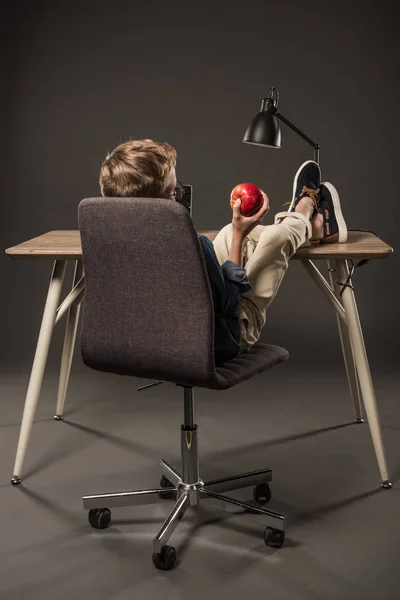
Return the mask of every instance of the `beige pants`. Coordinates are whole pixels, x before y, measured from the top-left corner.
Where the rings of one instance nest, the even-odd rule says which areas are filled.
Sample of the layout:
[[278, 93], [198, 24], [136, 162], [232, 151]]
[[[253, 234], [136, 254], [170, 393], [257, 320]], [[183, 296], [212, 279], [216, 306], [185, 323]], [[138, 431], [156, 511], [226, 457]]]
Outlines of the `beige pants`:
[[[259, 225], [254, 228], [245, 239], [243, 246], [242, 265], [246, 270], [248, 279], [253, 287], [252, 291], [246, 292], [241, 295], [238, 309], [238, 314], [240, 325], [240, 352], [245, 351], [259, 340], [261, 332], [266, 320], [266, 311], [277, 292], [288, 267], [289, 259], [301, 245], [309, 246], [312, 233], [310, 221], [303, 215], [297, 212], [282, 212], [275, 216], [274, 225]], [[231, 246], [232, 234], [232, 222], [221, 229], [213, 241], [214, 248], [220, 265], [228, 260]]]

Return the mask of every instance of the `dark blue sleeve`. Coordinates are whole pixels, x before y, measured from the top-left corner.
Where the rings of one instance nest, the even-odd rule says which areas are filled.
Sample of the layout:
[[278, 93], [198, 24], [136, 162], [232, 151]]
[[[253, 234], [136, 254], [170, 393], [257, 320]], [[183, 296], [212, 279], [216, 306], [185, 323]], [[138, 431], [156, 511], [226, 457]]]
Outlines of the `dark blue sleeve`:
[[199, 240], [203, 251], [211, 286], [215, 312], [228, 316], [236, 316], [237, 309], [239, 304], [239, 299], [242, 293], [249, 291], [253, 289], [247, 277], [246, 269], [229, 260], [220, 265], [214, 249], [213, 243], [204, 235], [198, 234]]

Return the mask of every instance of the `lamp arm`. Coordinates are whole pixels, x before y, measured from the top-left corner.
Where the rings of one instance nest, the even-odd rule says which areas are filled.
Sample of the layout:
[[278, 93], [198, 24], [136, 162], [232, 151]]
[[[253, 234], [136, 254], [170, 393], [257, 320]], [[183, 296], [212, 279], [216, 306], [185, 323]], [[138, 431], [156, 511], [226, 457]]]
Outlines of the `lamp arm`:
[[280, 113], [277, 111], [273, 114], [277, 117], [294, 131], [314, 148], [314, 158], [317, 163], [319, 163], [319, 155], [320, 145], [315, 142], [305, 134], [287, 119]]

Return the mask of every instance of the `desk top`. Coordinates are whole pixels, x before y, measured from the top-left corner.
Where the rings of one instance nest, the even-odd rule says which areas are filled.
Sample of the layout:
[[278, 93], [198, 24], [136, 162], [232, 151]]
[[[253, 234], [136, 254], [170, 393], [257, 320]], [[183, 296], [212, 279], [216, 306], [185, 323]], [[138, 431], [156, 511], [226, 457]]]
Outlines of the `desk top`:
[[[374, 234], [369, 232], [363, 232], [349, 231], [347, 243], [325, 244], [299, 249], [293, 258], [298, 259], [327, 260], [346, 259], [383, 259], [393, 252], [392, 248]], [[79, 230], [58, 230], [49, 232], [9, 248], [5, 252], [12, 259], [41, 259], [45, 258], [55, 260], [78, 260], [82, 255], [80, 236]], [[199, 230], [200, 233], [208, 237], [212, 241], [216, 236], [219, 230]]]

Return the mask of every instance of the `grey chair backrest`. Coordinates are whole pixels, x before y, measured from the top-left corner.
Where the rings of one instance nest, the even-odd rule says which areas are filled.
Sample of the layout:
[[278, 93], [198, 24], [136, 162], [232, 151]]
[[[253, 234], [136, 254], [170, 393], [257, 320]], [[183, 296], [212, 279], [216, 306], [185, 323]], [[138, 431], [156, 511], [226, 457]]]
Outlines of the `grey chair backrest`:
[[101, 198], [82, 199], [78, 208], [78, 219], [82, 246], [85, 280], [85, 293], [82, 310], [81, 353], [84, 363], [91, 368], [112, 373], [173, 382], [182, 385], [220, 388], [215, 370], [214, 353], [214, 310], [209, 278], [197, 233], [187, 209], [178, 202], [160, 198]]

